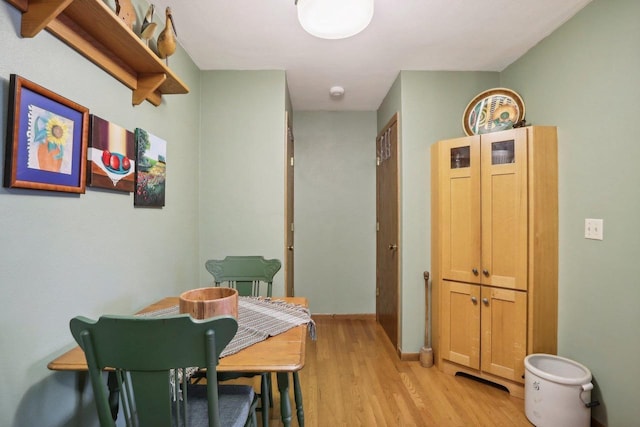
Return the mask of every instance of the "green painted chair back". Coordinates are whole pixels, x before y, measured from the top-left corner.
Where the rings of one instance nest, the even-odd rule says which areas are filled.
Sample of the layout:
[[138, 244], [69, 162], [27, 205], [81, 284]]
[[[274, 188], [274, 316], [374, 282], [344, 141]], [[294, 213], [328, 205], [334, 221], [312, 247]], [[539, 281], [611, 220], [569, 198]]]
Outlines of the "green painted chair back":
[[222, 283], [227, 282], [229, 286], [237, 289], [240, 296], [260, 296], [260, 286], [263, 282], [267, 287], [267, 292], [265, 296], [272, 297], [272, 287], [273, 279], [276, 274], [281, 268], [281, 262], [277, 259], [265, 259], [261, 256], [228, 256], [221, 260], [208, 260], [205, 264], [206, 269], [213, 275], [216, 286], [220, 286]]
[[[128, 426], [171, 427], [174, 416], [185, 421], [189, 400], [182, 394], [184, 398], [175, 400], [174, 396], [181, 396], [179, 388], [180, 380], [175, 378], [186, 367], [206, 367], [209, 372], [215, 372], [220, 353], [231, 340], [237, 331], [237, 321], [234, 317], [224, 316], [203, 320], [194, 320], [187, 314], [153, 318], [129, 316], [103, 316], [97, 321], [82, 317], [73, 318], [70, 322], [70, 328], [73, 336], [85, 353], [101, 427], [116, 427], [111, 415], [103, 371], [105, 367], [115, 368], [119, 384], [123, 412]], [[218, 385], [213, 381], [207, 385], [207, 409], [199, 405], [203, 412], [208, 410], [208, 427], [220, 427], [220, 416], [218, 402]], [[174, 387], [170, 387], [172, 376]]]

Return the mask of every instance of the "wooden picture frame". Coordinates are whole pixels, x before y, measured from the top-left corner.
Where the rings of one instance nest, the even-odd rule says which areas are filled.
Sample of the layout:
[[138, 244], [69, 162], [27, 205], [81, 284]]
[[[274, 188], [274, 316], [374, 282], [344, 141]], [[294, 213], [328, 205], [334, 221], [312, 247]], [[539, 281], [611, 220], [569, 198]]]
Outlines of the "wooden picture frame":
[[4, 186], [11, 188], [22, 188], [77, 193], [84, 193], [86, 185], [86, 160], [90, 110], [16, 74], [11, 74], [5, 159]]
[[134, 206], [139, 207], [165, 207], [166, 170], [167, 162], [167, 142], [141, 128], [136, 128], [134, 132], [136, 143], [137, 152], [136, 157], [136, 176], [135, 178], [136, 186], [134, 194]]
[[90, 119], [90, 134], [87, 152], [87, 186], [129, 193], [135, 190], [135, 166], [136, 154], [134, 133], [116, 124], [91, 114]]

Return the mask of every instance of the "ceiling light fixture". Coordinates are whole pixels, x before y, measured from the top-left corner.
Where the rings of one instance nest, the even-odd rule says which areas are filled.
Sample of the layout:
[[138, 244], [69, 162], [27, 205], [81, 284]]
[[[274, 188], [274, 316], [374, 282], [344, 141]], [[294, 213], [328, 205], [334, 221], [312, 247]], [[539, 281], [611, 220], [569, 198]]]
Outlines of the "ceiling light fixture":
[[371, 21], [374, 11], [374, 0], [295, 0], [295, 4], [297, 8], [299, 22], [305, 31], [314, 36], [325, 39], [341, 39], [350, 37], [359, 33], [365, 29]]

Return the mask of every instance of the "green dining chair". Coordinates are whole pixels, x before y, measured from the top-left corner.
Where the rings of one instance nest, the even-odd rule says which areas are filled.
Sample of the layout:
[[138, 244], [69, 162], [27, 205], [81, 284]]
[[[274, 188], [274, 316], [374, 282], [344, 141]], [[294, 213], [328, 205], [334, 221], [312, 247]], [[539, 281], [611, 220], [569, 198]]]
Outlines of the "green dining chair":
[[[281, 268], [281, 261], [277, 259], [266, 259], [261, 256], [228, 256], [221, 260], [212, 259], [205, 262], [205, 268], [214, 278], [215, 286], [221, 286], [225, 285], [237, 289], [240, 296], [261, 296], [271, 297], [273, 279], [276, 274]], [[261, 285], [266, 285], [266, 293], [262, 294], [263, 290]]]
[[190, 367], [202, 367], [215, 373], [220, 353], [235, 335], [238, 326], [235, 317], [223, 316], [202, 320], [195, 320], [186, 314], [172, 316], [150, 318], [131, 316], [103, 316], [97, 321], [82, 317], [75, 317], [70, 322], [71, 333], [85, 354], [101, 427], [115, 427], [103, 371], [107, 369], [114, 369], [117, 380], [122, 410], [127, 427], [190, 427], [257, 426], [255, 411], [257, 400], [252, 387], [239, 385], [219, 386], [215, 380], [203, 385], [193, 385], [185, 377], [185, 370]]
[[[237, 289], [240, 296], [262, 296], [271, 297], [273, 278], [281, 268], [281, 261], [277, 259], [266, 259], [262, 256], [228, 256], [221, 260], [212, 259], [205, 262], [205, 268], [214, 278], [214, 286], [227, 286]], [[260, 408], [264, 427], [268, 426], [269, 410], [273, 403], [272, 383], [270, 373], [218, 373], [218, 380], [223, 381], [240, 377], [251, 377], [261, 375]], [[266, 286], [266, 292], [262, 286]]]

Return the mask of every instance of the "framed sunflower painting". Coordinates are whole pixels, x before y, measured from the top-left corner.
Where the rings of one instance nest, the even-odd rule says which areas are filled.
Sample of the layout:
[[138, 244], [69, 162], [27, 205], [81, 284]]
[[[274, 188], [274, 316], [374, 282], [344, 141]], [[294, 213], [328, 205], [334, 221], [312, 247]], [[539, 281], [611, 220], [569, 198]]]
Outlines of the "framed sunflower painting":
[[86, 178], [86, 159], [89, 123], [89, 113], [88, 109], [20, 76], [12, 74], [10, 78], [10, 89], [4, 179], [4, 187], [23, 188], [78, 193], [85, 193]]

